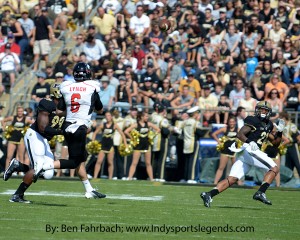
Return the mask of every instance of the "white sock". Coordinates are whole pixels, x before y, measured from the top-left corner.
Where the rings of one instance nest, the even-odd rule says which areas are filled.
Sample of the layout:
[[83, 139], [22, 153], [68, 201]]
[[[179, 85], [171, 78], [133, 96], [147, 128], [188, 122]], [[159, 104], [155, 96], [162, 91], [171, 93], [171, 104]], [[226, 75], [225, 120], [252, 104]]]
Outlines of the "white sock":
[[82, 182], [85, 188], [86, 192], [90, 192], [94, 190], [90, 183], [90, 182], [88, 179], [83, 181]]

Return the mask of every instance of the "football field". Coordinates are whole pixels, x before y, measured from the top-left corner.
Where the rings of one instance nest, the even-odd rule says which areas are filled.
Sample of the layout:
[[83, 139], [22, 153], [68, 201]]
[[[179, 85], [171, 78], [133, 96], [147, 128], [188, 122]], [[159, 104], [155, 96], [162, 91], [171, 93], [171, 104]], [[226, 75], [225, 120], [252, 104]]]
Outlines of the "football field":
[[107, 199], [85, 199], [81, 182], [77, 180], [40, 180], [29, 189], [25, 198], [34, 202], [29, 204], [10, 203], [8, 200], [21, 181], [21, 179], [11, 179], [7, 182], [1, 181], [0, 196], [0, 239], [145, 239], [220, 239], [299, 239], [300, 233], [299, 223], [300, 219], [300, 191], [283, 189], [277, 190], [273, 188], [267, 192], [267, 197], [274, 203], [271, 207], [251, 199], [255, 189], [233, 188], [214, 198], [211, 208], [205, 208], [199, 196], [200, 191], [208, 191], [211, 187], [196, 185], [174, 185], [143, 181], [131, 181], [93, 180], [92, 185], [99, 188], [100, 192], [107, 194]]

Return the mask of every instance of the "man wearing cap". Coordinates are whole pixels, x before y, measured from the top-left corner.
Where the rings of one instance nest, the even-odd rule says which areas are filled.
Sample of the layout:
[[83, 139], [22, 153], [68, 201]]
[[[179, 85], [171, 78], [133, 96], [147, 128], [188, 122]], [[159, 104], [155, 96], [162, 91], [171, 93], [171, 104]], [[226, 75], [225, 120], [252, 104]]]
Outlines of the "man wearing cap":
[[49, 78], [50, 80], [55, 79], [54, 66], [53, 68], [54, 64], [55, 63], [49, 62], [46, 64], [46, 71], [45, 69], [46, 77], [47, 81]]
[[34, 23], [32, 19], [28, 17], [28, 12], [27, 10], [23, 10], [21, 14], [21, 18], [18, 19], [18, 20], [21, 24], [26, 33], [28, 38], [30, 38], [32, 35], [32, 31], [34, 27]]
[[187, 79], [182, 79], [180, 82], [179, 90], [182, 94], [183, 87], [184, 85], [188, 85], [189, 87], [189, 96], [190, 94], [193, 98], [198, 99], [200, 97], [200, 93], [201, 89], [200, 86], [199, 81], [194, 78], [194, 73], [195, 72], [191, 71], [187, 74]]
[[64, 49], [61, 54], [60, 60], [55, 64], [54, 71], [55, 73], [60, 72], [62, 72], [65, 76], [67, 73], [67, 66], [70, 64], [72, 64], [72, 62], [68, 60], [69, 51], [66, 49]]
[[[15, 44], [15, 39], [13, 34], [11, 33], [10, 32], [7, 36], [7, 44], [8, 42], [11, 46], [11, 52], [16, 53], [19, 57], [21, 52], [20, 46], [16, 43]], [[0, 51], [1, 52], [5, 52], [5, 44], [1, 46]]]
[[[16, 73], [20, 68], [20, 60], [17, 54], [12, 52], [11, 51], [11, 45], [12, 44], [9, 43], [5, 44], [5, 52], [1, 53], [0, 54], [0, 64], [1, 68], [0, 73], [0, 80], [1, 86], [3, 82], [2, 81], [5, 74], [9, 75], [10, 81], [10, 86], [13, 86], [15, 81]], [[4, 89], [2, 87], [0, 90], [0, 93], [2, 93]]]
[[154, 111], [150, 117], [150, 121], [159, 128], [161, 129], [160, 133], [156, 134], [154, 138], [153, 137], [152, 153], [152, 157], [153, 177], [158, 180], [156, 181], [164, 182], [165, 180], [165, 163], [167, 155], [168, 149], [168, 138], [170, 133], [169, 128], [169, 123], [167, 119], [166, 118], [166, 114], [167, 114], [165, 106], [159, 103], [155, 103], [153, 106]]
[[199, 108], [200, 107], [196, 106], [191, 108], [186, 112], [189, 114], [189, 118], [183, 122], [183, 123], [180, 129], [176, 129], [175, 131], [180, 134], [181, 132], [183, 135], [183, 140], [184, 144], [183, 148], [183, 152], [185, 163], [185, 170], [184, 177], [188, 182], [189, 183], [195, 183], [195, 176], [197, 175], [196, 170], [196, 164], [198, 160], [199, 146], [199, 142], [198, 142], [201, 131], [201, 125], [199, 121], [200, 116], [199, 112]]
[[147, 70], [146, 71], [141, 77], [141, 83], [144, 83], [146, 78], [151, 78], [152, 83], [152, 87], [156, 89], [158, 86], [159, 82], [159, 78], [156, 73], [155, 71], [155, 67], [153, 63], [152, 62], [148, 62], [147, 66]]
[[141, 100], [146, 108], [145, 111], [148, 112], [148, 107], [154, 105], [152, 104], [156, 101], [156, 97], [157, 89], [153, 87], [153, 82], [151, 77], [149, 76], [144, 78], [144, 85], [138, 89], [139, 94], [138, 97], [138, 102], [141, 102]]
[[86, 34], [87, 35], [93, 35], [95, 39], [103, 40], [103, 36], [96, 30], [96, 26], [92, 24], [91, 23], [88, 27]]
[[111, 85], [110, 84], [109, 79], [107, 76], [103, 75], [100, 80], [101, 84], [101, 86], [99, 94], [101, 100], [103, 105], [103, 109], [106, 110], [110, 110], [112, 106], [114, 97], [115, 97], [115, 87]]
[[37, 72], [36, 75], [38, 81], [34, 86], [31, 93], [31, 100], [32, 100], [29, 105], [29, 106], [33, 109], [34, 113], [41, 99], [50, 97], [50, 85], [45, 81], [46, 77], [46, 74], [43, 72]]
[[92, 20], [92, 24], [96, 26], [97, 30], [97, 32], [101, 34], [102, 36], [103, 37], [110, 34], [112, 29], [114, 26], [115, 22], [115, 18], [113, 15], [106, 13], [105, 14], [105, 9], [102, 7], [97, 8], [98, 16], [94, 16]]
[[227, 28], [227, 24], [228, 22], [226, 17], [226, 13], [227, 11], [225, 7], [219, 9], [219, 19], [214, 22], [214, 26], [218, 27], [221, 32], [225, 29]]

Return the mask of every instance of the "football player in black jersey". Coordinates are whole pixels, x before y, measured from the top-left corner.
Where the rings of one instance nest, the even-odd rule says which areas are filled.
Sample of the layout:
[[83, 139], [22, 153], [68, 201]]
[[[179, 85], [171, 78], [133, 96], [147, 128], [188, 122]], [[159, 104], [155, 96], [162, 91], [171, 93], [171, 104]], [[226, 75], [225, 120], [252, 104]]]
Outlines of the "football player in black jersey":
[[[56, 116], [56, 106], [54, 102], [50, 99], [42, 99], [39, 103], [37, 112], [37, 116], [36, 120], [26, 132], [24, 139], [25, 144], [27, 152], [28, 153], [32, 169], [28, 170], [23, 178], [22, 182], [18, 188], [9, 201], [12, 202], [27, 203], [31, 202], [24, 199], [24, 193], [29, 187], [32, 183], [35, 170], [38, 166], [43, 164], [48, 161], [54, 161], [54, 157], [49, 145], [48, 141], [52, 139], [53, 136], [61, 134], [60, 125], [63, 123], [58, 120], [55, 120]], [[26, 167], [17, 160], [13, 159], [7, 170], [5, 171], [4, 180], [8, 180], [11, 175], [14, 171], [24, 171]], [[54, 174], [54, 169], [48, 170], [43, 173], [44, 178], [48, 179], [52, 178]], [[28, 165], [26, 169], [29, 169]]]
[[236, 161], [232, 167], [228, 177], [217, 184], [215, 188], [208, 192], [202, 192], [200, 195], [204, 203], [204, 207], [209, 207], [213, 197], [222, 192], [238, 181], [240, 179], [250, 170], [251, 166], [255, 166], [263, 169], [267, 171], [262, 184], [257, 192], [253, 195], [253, 199], [257, 200], [269, 205], [273, 204], [267, 199], [265, 193], [277, 174], [280, 172], [275, 162], [263, 152], [260, 149], [263, 142], [267, 139], [269, 139], [275, 147], [278, 147], [282, 138], [282, 131], [284, 130], [285, 124], [284, 120], [279, 119], [278, 124], [274, 124], [277, 130], [275, 135], [271, 134], [273, 127], [273, 123], [269, 120], [272, 110], [270, 104], [265, 101], [260, 101], [255, 108], [255, 116], [249, 116], [244, 120], [245, 124], [237, 134], [237, 138], [245, 144], [240, 148], [236, 148], [235, 143], [230, 147], [230, 151], [236, 152]]

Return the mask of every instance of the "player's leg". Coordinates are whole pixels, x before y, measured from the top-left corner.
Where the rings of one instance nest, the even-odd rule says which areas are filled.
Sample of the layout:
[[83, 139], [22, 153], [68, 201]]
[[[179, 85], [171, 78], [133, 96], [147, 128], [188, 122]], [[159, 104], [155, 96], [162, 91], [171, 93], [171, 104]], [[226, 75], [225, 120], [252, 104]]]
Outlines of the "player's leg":
[[279, 170], [279, 172], [276, 176], [275, 179], [276, 183], [276, 187], [280, 187], [280, 166], [281, 156], [278, 154], [274, 160]]
[[250, 167], [250, 165], [240, 160], [243, 156], [245, 154], [241, 154], [237, 156], [237, 160], [236, 161], [232, 166], [229, 176], [225, 179], [219, 182], [215, 188], [208, 192], [202, 192], [200, 195], [204, 203], [204, 206], [209, 207], [210, 207], [210, 203], [212, 202], [213, 197], [224, 191], [239, 180], [240, 179], [249, 171]]
[[128, 179], [131, 180], [136, 170], [137, 165], [141, 155], [141, 152], [137, 151], [134, 151], [133, 153], [133, 157], [131, 165], [129, 170]]
[[100, 151], [98, 155], [98, 156], [94, 169], [94, 174], [93, 178], [95, 179], [98, 178], [98, 175], [101, 169], [101, 168], [103, 161], [104, 157], [105, 159], [105, 153], [102, 151]]
[[271, 201], [269, 201], [266, 197], [265, 193], [276, 176], [279, 172], [279, 169], [273, 159], [269, 158], [266, 154], [259, 150], [258, 150], [254, 152], [249, 152], [245, 157], [249, 162], [251, 161], [253, 162], [253, 166], [263, 169], [267, 171], [265, 175], [262, 183], [258, 191], [253, 195], [253, 199], [256, 200], [260, 201], [268, 205], [272, 205]]
[[216, 172], [214, 183], [215, 184], [217, 184], [222, 176], [225, 168], [228, 162], [229, 157], [227, 155], [223, 154], [221, 154], [220, 159], [219, 166]]
[[81, 162], [77, 167], [75, 170], [77, 174], [80, 179], [81, 180], [86, 192], [85, 195], [85, 197], [89, 199], [90, 198], [105, 198], [106, 196], [106, 195], [99, 192], [91, 186], [89, 179], [88, 179], [85, 167], [85, 163], [83, 162]]

